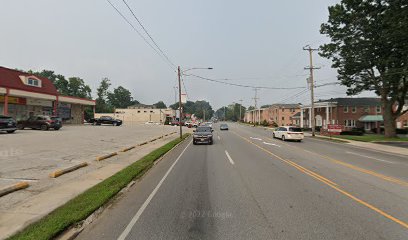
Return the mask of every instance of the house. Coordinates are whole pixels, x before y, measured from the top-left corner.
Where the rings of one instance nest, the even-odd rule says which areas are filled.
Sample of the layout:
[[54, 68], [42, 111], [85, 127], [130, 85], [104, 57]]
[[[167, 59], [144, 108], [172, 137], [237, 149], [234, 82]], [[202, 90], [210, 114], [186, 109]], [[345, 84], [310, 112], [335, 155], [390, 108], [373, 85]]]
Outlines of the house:
[[[326, 129], [328, 124], [338, 124], [343, 126], [346, 131], [356, 127], [363, 128], [368, 131], [379, 127], [383, 124], [383, 119], [382, 115], [383, 109], [380, 98], [333, 98], [326, 100], [320, 100], [314, 103], [315, 126]], [[306, 105], [301, 107], [300, 115], [300, 126], [303, 127], [311, 128], [312, 119], [311, 118], [311, 105]]]
[[79, 124], [84, 122], [84, 113], [85, 107], [96, 105], [94, 100], [80, 98], [69, 96], [63, 96], [59, 94], [56, 88], [49, 79], [20, 71], [7, 68], [0, 66], [0, 114], [10, 116], [17, 120], [25, 119], [32, 115], [51, 115], [61, 117], [65, 123]]

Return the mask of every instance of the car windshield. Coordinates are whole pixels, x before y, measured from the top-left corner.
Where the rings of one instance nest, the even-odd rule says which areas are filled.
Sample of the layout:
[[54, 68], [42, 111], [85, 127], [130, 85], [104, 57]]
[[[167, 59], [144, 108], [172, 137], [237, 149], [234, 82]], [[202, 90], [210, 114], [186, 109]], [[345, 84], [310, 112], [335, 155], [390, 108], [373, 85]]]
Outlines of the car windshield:
[[227, 127], [229, 125], [225, 124], [222, 124], [219, 126], [223, 127]]
[[196, 131], [197, 132], [211, 132], [211, 128], [209, 127], [198, 127]]
[[291, 132], [302, 132], [302, 129], [297, 127], [290, 127], [289, 130]]

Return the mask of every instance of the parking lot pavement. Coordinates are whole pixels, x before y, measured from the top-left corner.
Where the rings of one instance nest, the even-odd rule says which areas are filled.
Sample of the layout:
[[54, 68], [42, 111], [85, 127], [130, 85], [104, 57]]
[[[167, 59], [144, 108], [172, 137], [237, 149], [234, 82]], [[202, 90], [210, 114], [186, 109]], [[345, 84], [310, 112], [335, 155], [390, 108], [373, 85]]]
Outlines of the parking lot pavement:
[[[65, 126], [58, 131], [24, 130], [17, 131], [13, 134], [0, 134], [0, 188], [14, 184], [20, 181], [27, 181], [30, 183], [35, 183], [49, 179], [49, 174], [53, 171], [62, 168], [71, 166], [84, 161], [90, 162], [94, 161], [96, 157], [119, 150], [132, 145], [138, 144], [156, 137], [179, 130], [176, 127], [140, 124], [129, 126], [124, 125], [119, 127], [107, 126], [80, 125], [72, 126]], [[41, 191], [54, 182], [50, 181], [43, 181], [45, 182], [35, 187], [30, 187], [31, 191]], [[74, 176], [79, 173], [72, 173], [69, 175]], [[93, 166], [94, 169], [99, 166]]]

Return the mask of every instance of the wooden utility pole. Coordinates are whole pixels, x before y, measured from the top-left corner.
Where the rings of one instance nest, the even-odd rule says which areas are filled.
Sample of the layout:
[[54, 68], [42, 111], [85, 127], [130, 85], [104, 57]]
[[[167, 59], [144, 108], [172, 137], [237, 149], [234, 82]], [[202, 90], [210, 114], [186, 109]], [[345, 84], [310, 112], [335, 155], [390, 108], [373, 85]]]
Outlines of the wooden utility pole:
[[309, 52], [309, 57], [310, 63], [309, 67], [304, 68], [307, 70], [310, 70], [310, 76], [308, 82], [310, 82], [311, 100], [311, 109], [309, 113], [310, 115], [311, 113], [311, 120], [312, 132], [312, 136], [315, 136], [315, 129], [314, 102], [314, 76], [313, 71], [316, 69], [321, 69], [313, 66], [313, 53], [314, 51], [318, 51], [318, 49], [313, 49], [308, 45], [302, 49]]
[[181, 73], [180, 66], [178, 66], [178, 83], [179, 87], [178, 85], [179, 95], [179, 125], [180, 131], [179, 129], [180, 135], [180, 139], [182, 139], [182, 115], [183, 113], [182, 109], [181, 92]]

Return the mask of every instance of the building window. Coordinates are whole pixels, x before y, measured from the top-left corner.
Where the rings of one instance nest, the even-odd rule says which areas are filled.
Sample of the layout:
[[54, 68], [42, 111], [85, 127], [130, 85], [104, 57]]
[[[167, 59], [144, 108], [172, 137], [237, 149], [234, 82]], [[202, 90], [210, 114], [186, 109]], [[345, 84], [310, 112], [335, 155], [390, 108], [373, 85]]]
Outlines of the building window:
[[144, 111], [144, 113], [147, 113], [147, 111]]
[[369, 108], [368, 106], [364, 108], [364, 111], [365, 113], [369, 113], [370, 111], [370, 106]]
[[285, 108], [282, 108], [282, 112], [284, 112]]
[[140, 113], [142, 111], [138, 110], [137, 113]]
[[356, 113], [357, 112], [357, 108], [358, 107], [354, 106], [352, 108], [352, 113]]
[[343, 109], [344, 113], [348, 113], [348, 106], [344, 106]]
[[345, 120], [344, 123], [345, 127], [355, 127], [356, 125], [356, 120]]
[[285, 119], [285, 117], [282, 117], [282, 121], [286, 120]]
[[381, 106], [377, 105], [379, 106], [376, 106], [376, 113], [381, 113]]
[[32, 78], [28, 78], [27, 81], [27, 85], [38, 87], [40, 87], [40, 81], [37, 79]]
[[155, 112], [151, 110], [150, 113], [154, 113]]

